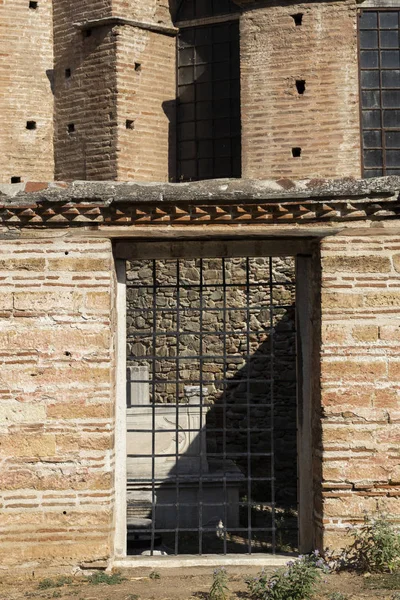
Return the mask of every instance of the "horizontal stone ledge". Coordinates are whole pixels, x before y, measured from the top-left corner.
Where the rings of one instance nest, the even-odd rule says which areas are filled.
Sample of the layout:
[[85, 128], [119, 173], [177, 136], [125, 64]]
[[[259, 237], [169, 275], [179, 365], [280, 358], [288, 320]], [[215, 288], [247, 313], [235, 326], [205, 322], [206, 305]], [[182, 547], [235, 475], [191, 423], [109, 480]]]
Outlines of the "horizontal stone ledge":
[[0, 204], [22, 204], [25, 200], [57, 202], [73, 201], [98, 202], [103, 206], [120, 202], [155, 202], [159, 204], [171, 202], [228, 202], [239, 201], [249, 203], [262, 200], [337, 199], [347, 199], [363, 201], [373, 198], [384, 198], [398, 201], [400, 192], [400, 175], [367, 179], [351, 179], [353, 178], [294, 180], [287, 179], [271, 180], [237, 179], [220, 179], [181, 183], [148, 183], [107, 181], [41, 182], [30, 182], [15, 184], [0, 184]]
[[59, 182], [34, 182], [0, 185], [0, 223], [12, 225], [80, 226], [89, 224], [120, 225], [150, 225], [259, 224], [309, 223], [391, 219], [400, 217], [400, 176], [363, 180], [346, 179], [293, 181], [289, 180], [213, 180], [178, 184], [162, 183], [109, 182], [76, 181], [71, 183]]
[[128, 26], [158, 33], [172, 37], [177, 36], [179, 29], [175, 27], [170, 27], [165, 25], [134, 20], [119, 16], [110, 16], [97, 19], [89, 20], [82, 22], [74, 23], [75, 27], [81, 30], [85, 30], [108, 26]]

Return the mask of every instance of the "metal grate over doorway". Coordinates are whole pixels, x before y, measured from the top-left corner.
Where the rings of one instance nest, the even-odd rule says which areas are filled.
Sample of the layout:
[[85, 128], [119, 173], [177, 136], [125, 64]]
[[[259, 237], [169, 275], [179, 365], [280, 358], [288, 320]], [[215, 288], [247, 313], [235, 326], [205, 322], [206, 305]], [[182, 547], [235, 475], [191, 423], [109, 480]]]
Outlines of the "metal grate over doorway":
[[297, 549], [297, 499], [295, 301], [294, 259], [290, 258], [237, 257], [232, 258], [164, 259], [141, 259], [127, 263], [128, 402], [127, 411], [127, 486], [128, 554], [201, 554], [271, 552]]

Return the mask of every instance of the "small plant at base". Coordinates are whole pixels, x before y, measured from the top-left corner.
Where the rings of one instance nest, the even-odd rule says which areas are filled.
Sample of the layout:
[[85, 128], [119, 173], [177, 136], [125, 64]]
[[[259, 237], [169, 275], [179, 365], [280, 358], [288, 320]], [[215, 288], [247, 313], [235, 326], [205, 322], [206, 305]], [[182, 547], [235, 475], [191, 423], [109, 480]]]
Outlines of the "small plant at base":
[[53, 598], [60, 598], [61, 596], [61, 592], [57, 590], [55, 590], [52, 595]]
[[153, 571], [149, 574], [149, 578], [153, 580], [157, 580], [161, 578], [161, 576], [159, 572], [157, 571]]
[[398, 568], [400, 564], [400, 535], [393, 525], [385, 515], [379, 515], [375, 518], [365, 516], [363, 525], [359, 528], [354, 528], [350, 532], [354, 539], [353, 542], [348, 550], [349, 564], [355, 568], [364, 572], [392, 572]]
[[54, 587], [58, 588], [68, 584], [70, 584], [74, 581], [71, 577], [65, 576], [60, 576], [55, 579], [47, 578], [42, 579], [39, 583], [38, 585], [39, 589], [48, 589]]
[[121, 576], [121, 573], [117, 572], [110, 574], [110, 575], [102, 571], [93, 574], [87, 578], [89, 583], [93, 585], [105, 584], [110, 585], [117, 585], [122, 583], [126, 579]]
[[213, 582], [210, 589], [208, 596], [209, 600], [227, 600], [229, 595], [228, 580], [228, 576], [227, 572], [225, 568], [221, 567], [214, 570], [213, 575]]
[[295, 561], [289, 561], [284, 568], [279, 569], [269, 576], [263, 571], [256, 577], [246, 580], [250, 595], [255, 600], [310, 600], [315, 592], [322, 579], [322, 573], [327, 573], [329, 570], [324, 560], [319, 556], [319, 552], [316, 551], [310, 555], [301, 556]]
[[400, 592], [396, 592], [391, 596], [391, 600], [400, 600]]
[[348, 596], [347, 595], [342, 593], [343, 592], [334, 592], [329, 595], [329, 600], [348, 600]]

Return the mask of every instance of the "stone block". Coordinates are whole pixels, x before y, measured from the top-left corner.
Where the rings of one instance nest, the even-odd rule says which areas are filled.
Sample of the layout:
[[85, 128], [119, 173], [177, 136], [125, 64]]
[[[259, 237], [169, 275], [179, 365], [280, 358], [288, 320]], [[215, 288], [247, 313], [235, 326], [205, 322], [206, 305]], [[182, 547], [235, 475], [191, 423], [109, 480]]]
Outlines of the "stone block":
[[14, 306], [16, 310], [35, 312], [51, 312], [58, 310], [72, 312], [76, 312], [83, 309], [83, 293], [73, 290], [60, 289], [56, 291], [41, 292], [35, 291], [25, 292], [16, 292], [14, 295]]
[[384, 291], [373, 293], [366, 293], [364, 297], [364, 305], [371, 308], [378, 307], [398, 307], [400, 304], [400, 292], [384, 290]]
[[82, 256], [76, 258], [66, 257], [48, 259], [47, 266], [50, 271], [57, 271], [61, 272], [65, 271], [82, 272], [88, 272], [92, 273], [97, 272], [110, 272], [111, 266], [110, 259], [97, 258], [93, 258]]
[[111, 309], [111, 295], [107, 292], [88, 292], [86, 296], [85, 307], [87, 310], [92, 311], [90, 310], [109, 313]]
[[31, 271], [44, 272], [45, 268], [45, 258], [34, 258], [29, 256], [24, 258], [16, 258], [0, 259], [0, 271]]
[[352, 273], [382, 273], [391, 271], [391, 262], [389, 256], [381, 256], [374, 254], [376, 255], [364, 255], [350, 256], [346, 255], [342, 256], [327, 256], [322, 258], [322, 271], [330, 273], [338, 273], [342, 274], [347, 272]]
[[14, 433], [11, 435], [0, 435], [0, 454], [4, 457], [25, 457], [29, 458], [34, 457], [45, 457], [54, 456], [56, 452], [55, 436], [51, 434], [34, 435], [30, 434], [26, 435]]
[[[386, 361], [373, 359], [367, 360], [359, 360], [353, 357], [342, 360], [322, 360], [321, 370], [322, 379], [326, 380], [333, 379], [340, 381], [354, 380], [361, 381], [374, 381], [378, 379], [386, 377], [387, 371], [387, 366]], [[398, 376], [400, 379], [400, 363], [399, 361], [398, 372]]]
[[347, 293], [339, 292], [323, 291], [322, 296], [322, 309], [346, 309], [359, 308], [363, 306], [363, 295], [356, 293]]
[[107, 419], [112, 417], [114, 406], [110, 403], [105, 403], [87, 404], [83, 402], [79, 403], [68, 401], [47, 405], [46, 410], [46, 414], [47, 418], [65, 420], [92, 419]]
[[378, 339], [379, 328], [375, 325], [358, 325], [352, 328], [352, 335], [354, 339], [359, 342], [376, 342]]

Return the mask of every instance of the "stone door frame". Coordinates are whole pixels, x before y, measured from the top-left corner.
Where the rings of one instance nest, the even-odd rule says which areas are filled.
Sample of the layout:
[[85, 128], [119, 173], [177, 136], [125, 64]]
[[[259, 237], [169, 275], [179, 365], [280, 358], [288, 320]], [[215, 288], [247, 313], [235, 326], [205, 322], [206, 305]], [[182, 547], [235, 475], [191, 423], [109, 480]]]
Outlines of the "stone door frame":
[[[190, 258], [202, 256], [219, 256], [229, 248], [229, 256], [244, 256], [255, 252], [264, 256], [296, 256], [297, 373], [297, 411], [298, 435], [297, 442], [298, 464], [298, 502], [299, 552], [310, 552], [315, 546], [316, 535], [313, 516], [314, 512], [313, 435], [313, 414], [315, 383], [318, 379], [318, 373], [314, 370], [319, 363], [319, 355], [316, 351], [319, 344], [317, 316], [319, 309], [319, 280], [318, 237], [253, 237], [246, 232], [232, 236], [209, 235], [203, 240], [197, 232], [191, 239], [171, 241], [150, 236], [146, 239], [117, 239], [114, 243], [114, 256], [115, 260], [117, 329], [115, 354], [116, 358], [115, 456], [115, 495], [113, 557], [113, 566], [136, 565], [160, 565], [160, 560], [165, 563], [165, 558], [157, 557], [127, 556], [126, 489], [126, 392], [126, 272], [125, 262], [131, 258]], [[253, 555], [217, 555], [220, 564], [265, 563], [267, 555], [269, 564], [283, 564], [286, 559], [278, 555], [257, 554]], [[216, 558], [212, 556], [201, 557], [193, 555], [185, 564], [190, 564], [190, 560], [206, 564], [208, 558], [213, 565]], [[183, 564], [181, 556], [167, 557], [167, 564], [171, 567]]]

